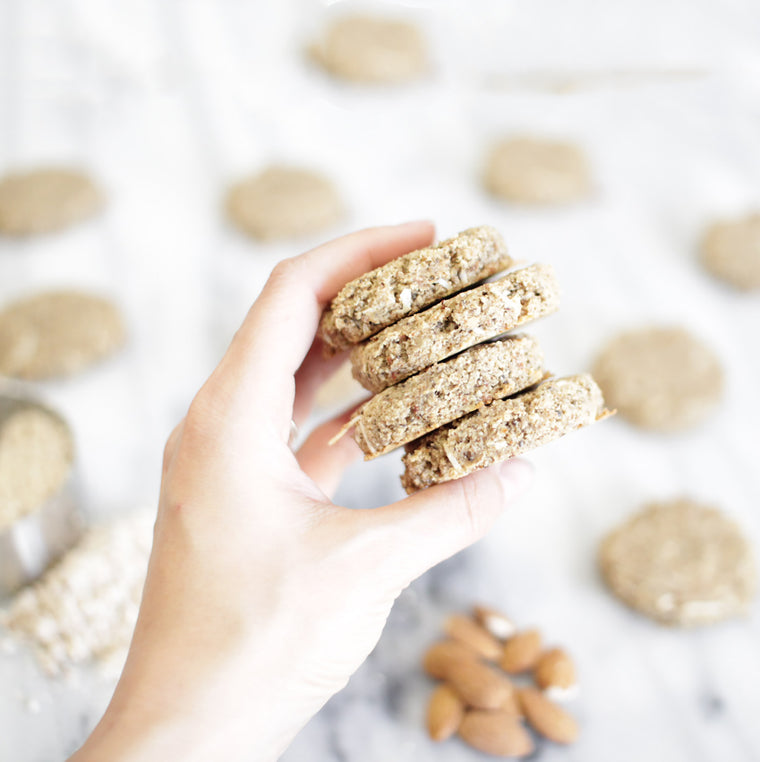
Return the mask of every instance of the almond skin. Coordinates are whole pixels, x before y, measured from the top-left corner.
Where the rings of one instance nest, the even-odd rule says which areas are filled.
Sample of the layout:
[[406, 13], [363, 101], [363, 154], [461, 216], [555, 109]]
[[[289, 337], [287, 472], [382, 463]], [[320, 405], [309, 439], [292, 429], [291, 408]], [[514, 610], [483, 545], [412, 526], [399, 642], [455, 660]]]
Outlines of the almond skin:
[[570, 744], [577, 740], [579, 733], [578, 722], [563, 709], [551, 701], [539, 690], [535, 688], [520, 688], [518, 692], [520, 702], [527, 721], [537, 732], [552, 741], [562, 744]]
[[432, 741], [443, 741], [449, 738], [457, 732], [465, 712], [465, 706], [456, 692], [448, 685], [444, 683], [437, 686], [432, 695], [428, 706], [427, 719], [427, 728]]
[[537, 630], [527, 630], [518, 633], [508, 639], [503, 648], [500, 665], [504, 671], [510, 674], [518, 674], [533, 669], [541, 654], [541, 636]]
[[451, 638], [461, 643], [485, 659], [492, 661], [498, 660], [502, 652], [502, 644], [489, 632], [483, 627], [472, 619], [463, 615], [452, 615], [446, 621], [444, 627], [446, 634]]
[[471, 660], [452, 662], [449, 666], [446, 679], [449, 683], [468, 706], [484, 709], [498, 709], [503, 706], [514, 692], [514, 687], [507, 677], [481, 662]]
[[473, 609], [473, 615], [476, 621], [493, 636], [502, 642], [516, 633], [516, 627], [512, 621], [500, 612], [485, 606], [476, 605]]
[[435, 679], [446, 679], [450, 667], [454, 662], [461, 661], [471, 662], [477, 659], [471, 650], [456, 641], [447, 640], [436, 643], [428, 649], [423, 658], [423, 668], [428, 675]]
[[554, 648], [544, 652], [538, 660], [533, 673], [534, 680], [539, 688], [544, 689], [555, 687], [567, 690], [576, 684], [576, 676], [574, 664], [568, 654], [560, 648]]
[[533, 740], [519, 719], [513, 715], [500, 711], [471, 710], [466, 713], [459, 728], [459, 735], [464, 741], [477, 750], [497, 756], [514, 757], [522, 757], [527, 756], [533, 752], [534, 748]]

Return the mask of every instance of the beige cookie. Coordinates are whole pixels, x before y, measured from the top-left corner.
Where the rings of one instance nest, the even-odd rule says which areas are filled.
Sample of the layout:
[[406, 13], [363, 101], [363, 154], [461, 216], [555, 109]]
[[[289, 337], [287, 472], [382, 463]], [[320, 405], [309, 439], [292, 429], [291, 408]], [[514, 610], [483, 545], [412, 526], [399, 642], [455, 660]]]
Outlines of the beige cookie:
[[259, 174], [242, 180], [231, 187], [227, 195], [226, 206], [229, 219], [241, 230], [252, 237], [263, 240], [293, 237], [319, 232], [337, 223], [343, 215], [343, 207], [335, 187], [325, 176], [305, 169], [282, 166], [271, 166]]
[[50, 232], [69, 227], [96, 214], [103, 205], [103, 197], [93, 181], [85, 174], [77, 170], [62, 168], [48, 168], [7, 175], [0, 182], [0, 234], [19, 236]]
[[723, 372], [719, 360], [705, 344], [684, 329], [673, 327], [653, 327], [631, 331], [617, 336], [606, 345], [597, 358], [593, 368], [593, 374], [603, 391], [608, 404], [616, 409], [629, 421], [644, 428], [666, 432], [683, 430], [699, 424], [713, 411], [722, 397], [723, 387]]
[[486, 189], [494, 195], [512, 202], [527, 204], [555, 204], [568, 203], [581, 199], [589, 194], [591, 187], [590, 173], [585, 156], [578, 147], [570, 143], [525, 137], [516, 137], [501, 141], [494, 146], [487, 158], [484, 180]]
[[42, 293], [12, 304], [0, 312], [0, 374], [25, 379], [42, 379], [73, 374], [89, 366], [117, 349], [124, 342], [125, 334], [120, 313], [112, 303], [102, 298], [85, 293], [62, 291]]
[[428, 69], [426, 45], [418, 29], [410, 23], [361, 15], [351, 15], [334, 21], [326, 31], [322, 41], [311, 47], [312, 57], [334, 76], [354, 82], [377, 84], [402, 82], [418, 78]]
[[553, 268], [548, 265], [537, 264], [510, 273], [499, 279], [459, 293], [434, 305], [423, 311], [404, 318], [352, 349], [350, 357], [355, 378], [368, 390], [378, 392], [456, 353], [556, 311], [559, 305], [559, 288]]
[[754, 595], [756, 587], [756, 569], [751, 547], [735, 523], [713, 508], [683, 498], [668, 501], [651, 503], [604, 539], [600, 547], [599, 562], [601, 573], [612, 592], [626, 604], [655, 620], [669, 625], [692, 626], [715, 622], [744, 613]]
[[355, 440], [365, 454], [365, 459], [370, 459], [398, 447], [497, 399], [509, 396], [539, 382], [544, 376], [542, 352], [536, 340], [528, 336], [516, 336], [473, 347], [375, 395], [356, 412], [346, 428], [353, 427]]
[[718, 278], [741, 290], [760, 290], [760, 213], [755, 213], [741, 219], [716, 223], [707, 230], [703, 239], [701, 250], [702, 262], [706, 269]]
[[491, 226], [480, 226], [465, 230], [437, 244], [410, 252], [360, 276], [344, 286], [331, 302], [320, 320], [319, 335], [330, 349], [340, 350], [366, 339], [400, 319], [417, 312], [446, 297], [508, 268], [512, 263], [502, 236]]
[[426, 435], [408, 445], [403, 460], [405, 470], [401, 478], [402, 485], [409, 494], [432, 485], [462, 477], [475, 471], [539, 447], [607, 416], [601, 392], [588, 373], [545, 381], [535, 389], [503, 400], [498, 400]]
[[73, 442], [67, 426], [61, 419], [41, 408], [35, 407], [21, 407], [0, 421], [0, 531], [41, 506], [47, 500], [57, 493], [70, 473], [74, 451]]

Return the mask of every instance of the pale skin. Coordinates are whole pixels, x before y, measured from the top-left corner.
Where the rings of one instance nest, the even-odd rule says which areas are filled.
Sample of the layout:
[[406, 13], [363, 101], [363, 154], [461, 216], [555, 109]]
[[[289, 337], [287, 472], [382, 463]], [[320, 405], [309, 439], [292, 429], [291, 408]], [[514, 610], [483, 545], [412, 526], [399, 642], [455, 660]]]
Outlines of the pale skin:
[[479, 539], [531, 482], [531, 467], [515, 459], [374, 510], [348, 510], [330, 501], [344, 470], [361, 453], [349, 436], [330, 447], [326, 443], [347, 419], [343, 415], [315, 429], [295, 453], [290, 446], [291, 420], [302, 425], [309, 415], [317, 389], [345, 357], [325, 360], [315, 335], [321, 311], [345, 282], [406, 252], [430, 244], [435, 231], [429, 222], [365, 229], [278, 264], [224, 356], [167, 442], [153, 550], [137, 625], [125, 668], [104, 717], [72, 761], [150, 762], [177, 759], [189, 762], [212, 759], [269, 761], [277, 759], [296, 734], [332, 695], [339, 691], [377, 643], [394, 600], [409, 583], [431, 567]]

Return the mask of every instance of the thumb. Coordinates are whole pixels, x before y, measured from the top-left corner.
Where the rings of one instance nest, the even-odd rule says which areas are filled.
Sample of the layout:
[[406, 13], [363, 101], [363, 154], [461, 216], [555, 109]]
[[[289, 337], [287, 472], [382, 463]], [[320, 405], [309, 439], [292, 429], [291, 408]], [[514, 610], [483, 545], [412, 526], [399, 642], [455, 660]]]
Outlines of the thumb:
[[454, 481], [435, 486], [392, 504], [367, 513], [387, 531], [378, 533], [393, 538], [389, 548], [386, 544], [386, 556], [391, 554], [393, 562], [391, 567], [404, 578], [398, 581], [405, 586], [433, 566], [458, 552], [484, 536], [504, 510], [519, 499], [532, 483], [534, 468], [528, 461], [512, 459]]

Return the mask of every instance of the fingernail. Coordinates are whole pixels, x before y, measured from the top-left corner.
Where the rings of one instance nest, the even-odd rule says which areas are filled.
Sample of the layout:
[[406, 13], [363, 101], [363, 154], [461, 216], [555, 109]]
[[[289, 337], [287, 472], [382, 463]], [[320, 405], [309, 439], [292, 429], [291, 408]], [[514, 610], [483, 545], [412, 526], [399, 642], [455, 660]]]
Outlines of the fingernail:
[[398, 229], [400, 228], [413, 227], [423, 225], [434, 226], [433, 221], [428, 219], [420, 219], [399, 223], [394, 226]]
[[499, 475], [504, 485], [505, 489], [511, 493], [513, 497], [518, 497], [527, 491], [532, 484], [534, 477], [535, 468], [529, 461], [517, 458], [513, 458], [501, 464], [499, 468]]

